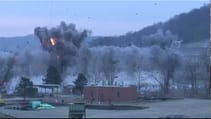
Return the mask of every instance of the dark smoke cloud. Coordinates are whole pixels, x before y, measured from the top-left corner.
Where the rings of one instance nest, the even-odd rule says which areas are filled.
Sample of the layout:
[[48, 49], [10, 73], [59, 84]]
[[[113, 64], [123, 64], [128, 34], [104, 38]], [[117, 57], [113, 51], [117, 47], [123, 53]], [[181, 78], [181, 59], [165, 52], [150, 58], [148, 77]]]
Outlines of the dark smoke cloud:
[[42, 48], [50, 53], [52, 57], [52, 61], [51, 61], [54, 65], [56, 61], [56, 63], [58, 68], [60, 68], [62, 72], [64, 70], [62, 69], [66, 67], [69, 65], [73, 64], [74, 61], [73, 60], [75, 56], [76, 56], [78, 51], [81, 46], [81, 44], [84, 40], [90, 33], [91, 32], [87, 30], [79, 31], [77, 30], [75, 24], [66, 24], [66, 23], [62, 21], [59, 26], [49, 29], [48, 29], [45, 27], [37, 27], [34, 29], [34, 33], [40, 40], [40, 41]]

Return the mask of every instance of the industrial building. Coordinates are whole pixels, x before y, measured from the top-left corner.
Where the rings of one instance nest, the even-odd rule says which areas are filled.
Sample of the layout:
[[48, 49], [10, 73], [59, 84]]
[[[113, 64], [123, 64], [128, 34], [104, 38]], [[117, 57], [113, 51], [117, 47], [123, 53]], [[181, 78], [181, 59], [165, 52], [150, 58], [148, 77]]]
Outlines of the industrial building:
[[95, 103], [93, 102], [102, 103], [111, 103], [113, 101], [127, 101], [136, 100], [138, 96], [137, 95], [137, 89], [134, 87], [122, 87], [106, 86], [87, 86], [85, 87], [84, 88], [84, 101], [87, 103]]

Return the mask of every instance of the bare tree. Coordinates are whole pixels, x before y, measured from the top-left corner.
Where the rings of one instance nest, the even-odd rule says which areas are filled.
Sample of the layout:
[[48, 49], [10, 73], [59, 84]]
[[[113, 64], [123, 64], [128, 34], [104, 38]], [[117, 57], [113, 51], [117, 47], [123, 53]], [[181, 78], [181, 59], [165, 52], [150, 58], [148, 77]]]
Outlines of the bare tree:
[[79, 52], [78, 65], [78, 66], [80, 73], [82, 73], [87, 77], [89, 77], [89, 71], [88, 70], [89, 68], [92, 55], [90, 49], [87, 47], [82, 47]]
[[140, 53], [136, 50], [134, 48], [132, 52], [129, 56], [128, 54], [126, 61], [127, 59], [127, 65], [126, 63], [127, 67], [127, 71], [130, 75], [131, 73], [134, 78], [134, 75], [136, 80], [137, 78], [138, 83], [136, 84], [138, 84], [137, 88], [138, 86], [138, 91], [140, 91], [140, 86], [141, 88], [140, 84], [142, 67], [143, 59], [143, 58]]
[[1, 64], [1, 77], [3, 80], [3, 86], [1, 87], [1, 91], [5, 92], [7, 88], [8, 84], [7, 84], [10, 80], [10, 79], [12, 76], [12, 72], [15, 62], [15, 56], [11, 56], [13, 57], [10, 57], [6, 60], [8, 61], [2, 61], [0, 62], [4, 64]]
[[202, 60], [202, 64], [200, 65], [201, 67], [201, 77], [204, 83], [204, 85], [205, 91], [207, 96], [210, 95], [210, 83], [211, 83], [209, 79], [211, 76], [209, 75], [210, 71], [209, 66], [209, 54], [205, 52], [203, 52], [202, 54], [201, 52], [200, 59]]
[[31, 50], [26, 50], [24, 56], [25, 54], [25, 56], [24, 60], [25, 58], [24, 62], [25, 74], [28, 76], [30, 76], [31, 72], [31, 65], [33, 56], [32, 55], [30, 51]]
[[169, 50], [163, 50], [158, 47], [154, 47], [152, 50], [152, 61], [154, 62], [153, 66], [154, 64], [155, 69], [159, 71], [162, 75], [163, 77], [160, 82], [161, 88], [164, 95], [165, 95], [169, 94], [170, 83], [173, 78], [173, 75], [176, 69], [179, 65], [180, 63], [180, 59], [179, 55], [168, 49]]
[[205, 55], [201, 55], [201, 56], [195, 58], [191, 57], [193, 58], [188, 58], [186, 61], [185, 70], [186, 74], [185, 72], [185, 79], [190, 82], [192, 92], [192, 96], [197, 95], [198, 93], [198, 87], [201, 87], [206, 90], [202, 91], [205, 92], [208, 94], [208, 89], [209, 85], [208, 87], [209, 76], [208, 61], [208, 57], [202, 57]]
[[192, 92], [192, 93], [196, 93], [197, 78], [196, 74], [197, 74], [199, 66], [198, 68], [199, 64], [199, 62], [195, 60], [191, 59], [193, 60], [189, 59], [186, 63], [187, 63], [186, 66], [186, 74], [187, 72], [186, 76], [187, 80], [189, 80], [191, 84]]
[[114, 51], [113, 49], [109, 49], [109, 51], [104, 53], [102, 57], [102, 60], [101, 69], [108, 83], [108, 85], [113, 85], [116, 72], [117, 66], [118, 61], [116, 59], [115, 61], [114, 55]]
[[99, 80], [100, 70], [99, 72], [100, 68], [100, 62], [102, 61], [99, 61], [99, 56], [96, 54], [92, 54], [91, 61], [89, 69], [93, 80], [94, 80], [94, 84], [97, 85], [99, 83], [100, 79]]

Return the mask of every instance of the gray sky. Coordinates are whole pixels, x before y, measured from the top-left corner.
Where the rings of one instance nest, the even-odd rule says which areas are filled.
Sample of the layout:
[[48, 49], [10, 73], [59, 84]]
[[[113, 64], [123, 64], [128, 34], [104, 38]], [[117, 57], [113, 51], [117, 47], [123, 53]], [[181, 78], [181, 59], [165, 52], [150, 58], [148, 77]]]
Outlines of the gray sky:
[[130, 31], [136, 31], [141, 29], [146, 26], [151, 25], [155, 23], [165, 21], [174, 16], [181, 13], [188, 12], [195, 8], [200, 8], [204, 4], [209, 2], [209, 0], [199, 0], [201, 1], [193, 0], [182, 1], [180, 0], [174, 1], [170, 0], [142, 1], [144, 0], [134, 1], [67, 1], [52, 0], [38, 1], [8, 1], [0, 1], [0, 36], [19, 36], [23, 35], [32, 34], [35, 27], [40, 26], [45, 26], [50, 27], [58, 25], [62, 20], [68, 23], [75, 23], [78, 29], [88, 29], [92, 31], [92, 35], [96, 36], [97, 35], [105, 36], [112, 35], [120, 35], [126, 33]]

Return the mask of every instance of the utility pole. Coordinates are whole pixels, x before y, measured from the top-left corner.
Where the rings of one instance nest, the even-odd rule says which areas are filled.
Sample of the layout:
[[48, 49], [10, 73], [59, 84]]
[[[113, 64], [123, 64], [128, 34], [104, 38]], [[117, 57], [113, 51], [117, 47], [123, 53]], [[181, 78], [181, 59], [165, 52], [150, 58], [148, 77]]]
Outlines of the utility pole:
[[[209, 78], [210, 76], [209, 83], [209, 96], [211, 100], [211, 37], [210, 38], [209, 44], [208, 48], [209, 46], [209, 55], [208, 53], [209, 59], [209, 71], [210, 75]], [[211, 36], [211, 31], [210, 30], [210, 37]], [[211, 12], [210, 13], [210, 18], [211, 18]], [[211, 24], [210, 25], [210, 29], [211, 29]], [[210, 19], [210, 23], [211, 23], [211, 19]], [[211, 6], [210, 9], [211, 10]], [[211, 3], [211, 0], [210, 1]]]
[[26, 99], [26, 83], [24, 81], [24, 103]]

